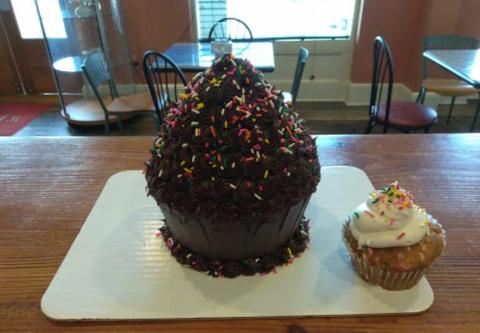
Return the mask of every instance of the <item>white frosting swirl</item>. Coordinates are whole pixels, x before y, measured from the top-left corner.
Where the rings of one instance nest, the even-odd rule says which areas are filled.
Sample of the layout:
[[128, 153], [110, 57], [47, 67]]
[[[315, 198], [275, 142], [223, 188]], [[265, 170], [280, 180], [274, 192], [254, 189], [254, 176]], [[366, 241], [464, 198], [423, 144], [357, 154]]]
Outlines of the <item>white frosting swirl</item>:
[[395, 182], [388, 187], [371, 193], [370, 198], [355, 209], [350, 219], [350, 229], [353, 236], [357, 241], [359, 246], [367, 246], [375, 248], [383, 248], [413, 245], [421, 241], [429, 231], [428, 223], [431, 218], [425, 211], [414, 204], [412, 195], [407, 192], [403, 189]]

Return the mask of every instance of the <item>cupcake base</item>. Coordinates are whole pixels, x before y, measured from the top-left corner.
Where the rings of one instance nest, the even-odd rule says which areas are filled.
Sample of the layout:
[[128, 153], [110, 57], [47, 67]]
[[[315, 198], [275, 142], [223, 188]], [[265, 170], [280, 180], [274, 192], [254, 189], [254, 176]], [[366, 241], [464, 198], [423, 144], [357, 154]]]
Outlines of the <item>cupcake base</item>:
[[403, 290], [408, 289], [417, 284], [420, 279], [424, 276], [430, 266], [424, 267], [417, 269], [413, 269], [406, 271], [397, 271], [393, 270], [387, 266], [377, 266], [371, 264], [368, 256], [365, 252], [359, 253], [353, 249], [350, 243], [345, 236], [348, 231], [348, 223], [344, 224], [343, 237], [343, 241], [350, 255], [353, 266], [363, 280], [370, 284], [379, 286], [388, 290]]
[[289, 264], [307, 248], [309, 240], [309, 220], [302, 218], [291, 238], [287, 242], [272, 253], [256, 257], [251, 257], [233, 261], [220, 260], [209, 258], [196, 254], [175, 239], [166, 224], [159, 229], [167, 247], [178, 262], [195, 270], [205, 272], [209, 275], [215, 277], [222, 277], [233, 278], [242, 275], [250, 276], [258, 273], [265, 274], [274, 271], [276, 266], [281, 266]]
[[359, 256], [350, 251], [352, 263], [354, 267], [365, 282], [375, 285], [378, 285], [387, 290], [403, 290], [408, 289], [417, 284], [420, 279], [424, 276], [426, 270], [420, 270], [408, 272], [398, 272], [392, 271], [379, 267], [370, 265], [366, 256]]

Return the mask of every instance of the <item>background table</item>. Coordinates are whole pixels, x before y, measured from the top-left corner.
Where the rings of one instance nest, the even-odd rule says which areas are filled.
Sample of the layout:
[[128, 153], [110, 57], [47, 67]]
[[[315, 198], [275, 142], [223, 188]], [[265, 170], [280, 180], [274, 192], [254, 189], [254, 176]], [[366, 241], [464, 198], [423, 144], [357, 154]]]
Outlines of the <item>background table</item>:
[[51, 138], [0, 138], [0, 241], [0, 330], [13, 331], [82, 331], [95, 332], [99, 331], [212, 332], [287, 332], [288, 325], [299, 324], [308, 332], [457, 332], [480, 332], [480, 215], [478, 207], [480, 202], [480, 134], [442, 135], [399, 135], [343, 136], [320, 136], [317, 141], [322, 165], [352, 165], [364, 169], [377, 188], [397, 179], [415, 194], [419, 205], [424, 206], [441, 222], [447, 231], [447, 247], [443, 256], [427, 275], [435, 293], [435, 300], [431, 309], [424, 314], [409, 316], [381, 316], [330, 318], [304, 318], [131, 322], [53, 322], [44, 317], [40, 310], [40, 299], [58, 268], [106, 181], [112, 174], [122, 170], [142, 168], [153, 139], [145, 137]]
[[[175, 43], [164, 52], [185, 72], [197, 72], [202, 71], [211, 65], [214, 57], [210, 43]], [[247, 58], [255, 67], [264, 72], [273, 72], [275, 68], [273, 45], [271, 42], [251, 42], [249, 43], [233, 43], [233, 48], [232, 53], [236, 56], [242, 58]]]
[[458, 77], [460, 79], [468, 83], [477, 88], [480, 88], [480, 50], [430, 50], [423, 53], [424, 57], [429, 60]]
[[[424, 57], [464, 81], [478, 89], [480, 89], [480, 50], [433, 50], [429, 51], [425, 51], [423, 54]], [[480, 111], [480, 99], [477, 103], [477, 107], [472, 122], [470, 130], [472, 132], [474, 131], [476, 122]]]

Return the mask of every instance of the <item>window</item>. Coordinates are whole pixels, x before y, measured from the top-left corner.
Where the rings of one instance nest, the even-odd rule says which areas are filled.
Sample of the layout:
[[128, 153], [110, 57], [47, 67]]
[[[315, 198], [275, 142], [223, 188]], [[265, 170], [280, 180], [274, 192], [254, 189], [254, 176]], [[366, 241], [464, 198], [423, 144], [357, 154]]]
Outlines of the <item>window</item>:
[[350, 37], [355, 5], [355, 0], [196, 0], [197, 28], [199, 40], [207, 38], [211, 27], [218, 20], [225, 17], [232, 17], [237, 18], [245, 22], [251, 30], [254, 38], [282, 38], [305, 37], [309, 38], [328, 37], [341, 37], [346, 38]]
[[[43, 38], [41, 27], [35, 4], [35, 0], [10, 0], [12, 5], [19, 30], [23, 39], [36, 39]], [[43, 19], [44, 27], [48, 38], [65, 38], [67, 37], [60, 7], [58, 0], [37, 0], [40, 11], [44, 16]]]

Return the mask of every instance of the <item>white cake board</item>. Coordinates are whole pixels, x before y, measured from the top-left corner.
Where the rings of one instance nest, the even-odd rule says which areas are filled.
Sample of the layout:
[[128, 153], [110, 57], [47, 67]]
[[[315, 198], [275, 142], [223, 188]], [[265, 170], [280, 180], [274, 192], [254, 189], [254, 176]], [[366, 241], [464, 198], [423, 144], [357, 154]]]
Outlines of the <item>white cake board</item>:
[[305, 215], [311, 220], [311, 246], [290, 265], [278, 268], [276, 272], [264, 276], [240, 277], [234, 279], [214, 278], [178, 264], [166, 248], [161, 237], [155, 237], [155, 232], [161, 225], [162, 216], [153, 199], [145, 197], [145, 179], [140, 171], [128, 171], [117, 173], [110, 178], [41, 301], [41, 308], [45, 315], [55, 320], [114, 319], [155, 319], [320, 316], [416, 313], [427, 310], [433, 302], [433, 292], [425, 277], [414, 287], [405, 291], [388, 291], [368, 284], [358, 277], [350, 264], [348, 256], [341, 240], [341, 227], [347, 214], [365, 199], [373, 187], [365, 173], [359, 169], [351, 167], [323, 167], [321, 181], [317, 191], [312, 197]]

